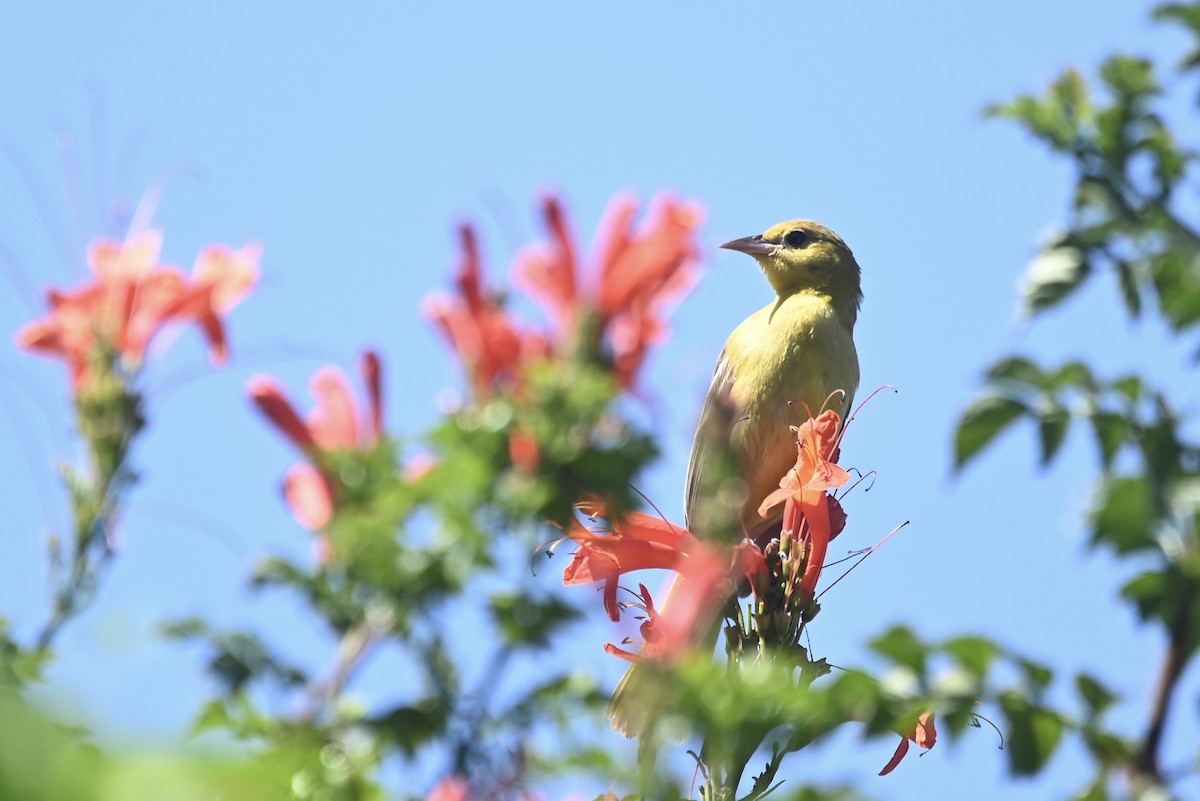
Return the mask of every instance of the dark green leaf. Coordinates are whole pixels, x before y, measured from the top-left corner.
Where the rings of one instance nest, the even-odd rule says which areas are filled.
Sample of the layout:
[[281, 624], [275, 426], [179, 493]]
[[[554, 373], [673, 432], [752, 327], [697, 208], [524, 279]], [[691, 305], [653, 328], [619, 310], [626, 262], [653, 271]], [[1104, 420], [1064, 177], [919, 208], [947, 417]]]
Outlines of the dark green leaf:
[[1007, 721], [1006, 751], [1009, 757], [1010, 769], [1016, 775], [1032, 775], [1041, 771], [1059, 744], [1065, 724], [1059, 715], [1047, 709], [1034, 706], [1026, 699], [1015, 693], [1007, 693], [1000, 699]]
[[401, 705], [366, 721], [379, 735], [386, 738], [407, 755], [411, 757], [424, 745], [441, 736], [444, 732], [449, 720], [449, 709], [437, 699], [429, 698], [412, 705]]
[[1016, 663], [1025, 677], [1031, 688], [1037, 691], [1043, 690], [1050, 685], [1053, 678], [1053, 673], [1051, 669], [1039, 663], [1026, 659], [1017, 659]]
[[1150, 261], [1150, 271], [1163, 314], [1175, 330], [1182, 330], [1200, 321], [1200, 255], [1195, 248], [1186, 248], [1180, 246], [1157, 253]]
[[1104, 469], [1110, 468], [1116, 455], [1130, 434], [1131, 424], [1123, 415], [1107, 412], [1098, 412], [1091, 417], [1091, 421]]
[[955, 451], [955, 469], [959, 470], [993, 440], [1002, 431], [1022, 415], [1028, 412], [1027, 406], [1020, 401], [1006, 397], [994, 395], [987, 395], [977, 400], [967, 408], [959, 422], [954, 441]]
[[1092, 542], [1094, 546], [1105, 545], [1111, 547], [1120, 555], [1157, 547], [1153, 534], [1155, 522], [1151, 493], [1147, 481], [1141, 477], [1115, 477], [1104, 480], [1100, 485], [1094, 510], [1091, 515], [1092, 531]]
[[1088, 708], [1089, 716], [1099, 716], [1117, 700], [1117, 696], [1113, 693], [1098, 680], [1085, 673], [1081, 673], [1076, 676], [1076, 687], [1081, 697]]
[[1083, 741], [1088, 750], [1100, 765], [1109, 768], [1128, 763], [1132, 758], [1135, 749], [1127, 742], [1113, 734], [1088, 726], [1083, 729], [1082, 734]]
[[1146, 571], [1133, 578], [1123, 586], [1120, 593], [1123, 598], [1132, 602], [1136, 605], [1140, 618], [1144, 621], [1170, 607], [1168, 600], [1170, 589], [1166, 574], [1160, 571]]
[[1044, 374], [1041, 368], [1034, 362], [1023, 357], [1016, 356], [1003, 359], [990, 367], [985, 376], [990, 380], [1008, 381], [1039, 388], [1044, 386]]
[[1154, 18], [1160, 20], [1170, 20], [1182, 25], [1191, 33], [1194, 39], [1192, 51], [1182, 60], [1180, 70], [1194, 69], [1200, 66], [1200, 6], [1188, 3], [1167, 3], [1156, 8], [1154, 12]]
[[1191, 620], [1191, 629], [1184, 632], [1183, 646], [1184, 656], [1190, 656], [1200, 642], [1200, 580], [1178, 563], [1173, 563], [1164, 570], [1152, 570], [1143, 572], [1125, 584], [1121, 591], [1121, 596], [1135, 604], [1141, 621], [1155, 620], [1173, 633], [1181, 620]]
[[1122, 299], [1125, 305], [1126, 310], [1131, 317], [1135, 319], [1139, 318], [1142, 310], [1142, 303], [1140, 287], [1134, 272], [1134, 267], [1128, 262], [1124, 260], [1118, 260], [1115, 265]]
[[1067, 411], [1056, 403], [1039, 411], [1039, 438], [1041, 449], [1041, 466], [1047, 466], [1055, 457], [1063, 444], [1069, 427], [1070, 417]]
[[159, 628], [162, 635], [171, 639], [192, 639], [204, 637], [209, 633], [208, 623], [198, 617], [193, 616], [172, 622], [164, 624]]
[[1130, 375], [1112, 381], [1108, 385], [1110, 389], [1119, 393], [1130, 402], [1135, 403], [1139, 401], [1144, 397], [1145, 391], [1145, 384], [1139, 375]]
[[1151, 14], [1156, 21], [1172, 21], [1182, 25], [1187, 28], [1195, 35], [1200, 36], [1200, 6], [1193, 3], [1166, 3], [1156, 7]]
[[1045, 384], [1046, 388], [1052, 390], [1058, 390], [1066, 388], [1071, 388], [1086, 391], [1094, 391], [1096, 387], [1096, 382], [1089, 367], [1085, 363], [1078, 361], [1072, 361], [1065, 364], [1049, 377]]

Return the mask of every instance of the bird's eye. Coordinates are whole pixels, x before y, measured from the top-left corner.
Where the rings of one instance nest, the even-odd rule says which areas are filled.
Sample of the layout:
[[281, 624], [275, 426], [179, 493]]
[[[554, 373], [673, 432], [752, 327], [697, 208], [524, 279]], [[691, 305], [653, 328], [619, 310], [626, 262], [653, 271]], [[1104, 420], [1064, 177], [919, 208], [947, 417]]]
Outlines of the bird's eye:
[[783, 241], [786, 246], [793, 248], [803, 247], [808, 241], [808, 235], [803, 230], [792, 230], [786, 234]]

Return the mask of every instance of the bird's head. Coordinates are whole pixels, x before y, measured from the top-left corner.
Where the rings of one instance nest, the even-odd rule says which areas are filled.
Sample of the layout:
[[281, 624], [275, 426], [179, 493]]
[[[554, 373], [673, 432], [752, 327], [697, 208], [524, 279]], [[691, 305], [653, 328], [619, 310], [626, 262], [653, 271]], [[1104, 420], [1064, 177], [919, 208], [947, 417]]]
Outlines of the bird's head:
[[799, 292], [815, 292], [829, 296], [838, 312], [853, 325], [862, 297], [859, 266], [845, 242], [832, 230], [812, 220], [792, 220], [775, 225], [762, 234], [738, 239], [725, 243], [720, 247], [745, 253], [755, 258], [780, 298]]

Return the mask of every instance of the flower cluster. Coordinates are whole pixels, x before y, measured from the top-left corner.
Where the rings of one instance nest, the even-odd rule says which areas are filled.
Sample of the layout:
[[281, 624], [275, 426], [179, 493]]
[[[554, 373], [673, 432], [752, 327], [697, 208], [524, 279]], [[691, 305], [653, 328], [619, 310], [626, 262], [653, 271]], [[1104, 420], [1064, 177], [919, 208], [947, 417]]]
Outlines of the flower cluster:
[[258, 281], [260, 248], [251, 244], [235, 250], [222, 246], [208, 247], [198, 255], [190, 277], [177, 267], [159, 264], [162, 233], [151, 231], [120, 242], [104, 239], [91, 244], [87, 259], [93, 275], [89, 281], [72, 289], [48, 291], [49, 316], [26, 325], [17, 335], [18, 345], [29, 351], [63, 359], [69, 367], [73, 390], [77, 392], [89, 382], [98, 366], [104, 367], [105, 354], [112, 354], [127, 371], [139, 368], [153, 337], [168, 324], [191, 322], [199, 326], [209, 345], [210, 359], [219, 364], [227, 360], [227, 347], [222, 316], [234, 307]]
[[[594, 530], [576, 519], [566, 530], [566, 537], [578, 546], [563, 574], [563, 584], [602, 583], [605, 611], [616, 622], [624, 609], [637, 611], [643, 643], [637, 654], [609, 643], [606, 652], [636, 662], [644, 659], [668, 666], [688, 651], [706, 643], [715, 622], [724, 613], [729, 619], [727, 648], [734, 657], [757, 659], [777, 651], [787, 664], [804, 664], [798, 653], [804, 626], [814, 613], [813, 602], [830, 541], [843, 530], [847, 517], [838, 499], [829, 492], [847, 485], [851, 474], [837, 464], [844, 426], [838, 413], [828, 409], [795, 429], [798, 457], [775, 491], [764, 499], [758, 513], [769, 518], [783, 506], [780, 537], [762, 545], [747, 540], [733, 547], [706, 542], [663, 519], [639, 512], [610, 521], [607, 531]], [[642, 569], [664, 569], [676, 572], [665, 603], [657, 606], [644, 584], [626, 590], [634, 599], [618, 603], [621, 578], [627, 574]], [[932, 712], [925, 712], [911, 731], [905, 732], [893, 758], [882, 772], [891, 772], [907, 752], [910, 741], [926, 749], [937, 741]], [[753, 601], [744, 617], [732, 607], [739, 587], [753, 592]], [[579, 509], [592, 520], [606, 516], [602, 502], [587, 501]], [[619, 720], [615, 725], [630, 734], [640, 733], [640, 725]], [[614, 695], [616, 714], [627, 714]]]
[[303, 420], [274, 378], [263, 375], [254, 377], [249, 384], [249, 394], [254, 404], [309, 460], [290, 467], [284, 482], [284, 494], [289, 507], [299, 523], [312, 531], [320, 531], [330, 522], [338, 499], [337, 483], [329, 465], [329, 455], [339, 451], [371, 452], [378, 446], [383, 435], [381, 369], [379, 356], [371, 350], [362, 356], [360, 367], [367, 391], [368, 402], [366, 410], [359, 408], [343, 372], [334, 367], [321, 368], [310, 380], [310, 391], [317, 404], [307, 418]]
[[463, 256], [456, 280], [458, 297], [435, 296], [426, 302], [426, 311], [464, 362], [475, 397], [485, 400], [497, 391], [519, 388], [530, 364], [552, 357], [568, 357], [581, 348], [604, 357], [624, 388], [632, 387], [650, 346], [660, 341], [666, 334], [665, 313], [691, 287], [697, 275], [695, 233], [703, 217], [697, 205], [662, 196], [653, 203], [647, 220], [635, 228], [637, 205], [631, 198], [618, 198], [609, 206], [590, 268], [585, 267], [559, 199], [550, 196], [544, 201], [543, 213], [550, 241], [518, 253], [513, 269], [514, 283], [543, 305], [552, 322], [549, 334], [522, 327], [507, 314], [498, 295], [485, 290], [476, 236], [469, 226], [460, 230]]
[[[644, 513], [633, 513], [611, 521], [608, 532], [593, 531], [576, 520], [565, 536], [579, 546], [563, 573], [564, 585], [604, 582], [604, 607], [611, 620], [618, 621], [623, 608], [632, 607], [646, 613], [641, 629], [645, 644], [643, 655], [632, 654], [611, 644], [604, 646], [607, 652], [635, 661], [644, 657], [669, 663], [689, 650], [722, 610], [726, 599], [733, 595], [743, 576], [755, 582], [765, 575], [766, 565], [761, 551], [749, 543], [726, 549], [700, 540], [691, 533], [664, 520]], [[624, 574], [643, 569], [668, 569], [678, 573], [662, 611], [657, 610], [648, 590], [640, 584], [636, 602], [618, 603], [619, 581]], [[593, 519], [606, 515], [602, 503], [593, 500], [579, 504], [582, 511]]]
[[[837, 463], [843, 421], [835, 411], [827, 409], [794, 430], [797, 441], [797, 462], [780, 481], [779, 488], [764, 499], [759, 509], [760, 516], [769, 517], [780, 503], [784, 504], [779, 553], [789, 574], [788, 595], [790, 600], [794, 587], [799, 593], [797, 599], [802, 605], [813, 599], [830, 541], [844, 528], [846, 516], [839, 501], [827, 492], [845, 486], [851, 475]], [[804, 552], [797, 556], [792, 553], [792, 544], [799, 544]]]

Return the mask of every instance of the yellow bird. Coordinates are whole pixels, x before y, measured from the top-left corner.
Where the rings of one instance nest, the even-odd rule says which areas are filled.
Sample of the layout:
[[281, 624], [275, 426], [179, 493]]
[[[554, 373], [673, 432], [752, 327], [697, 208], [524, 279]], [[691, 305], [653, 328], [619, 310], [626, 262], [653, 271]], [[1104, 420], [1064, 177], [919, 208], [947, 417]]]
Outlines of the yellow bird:
[[[777, 295], [773, 301], [741, 323], [728, 338], [718, 363], [705, 401], [691, 451], [685, 486], [685, 525], [700, 538], [727, 543], [738, 543], [745, 537], [761, 539], [780, 526], [782, 504], [765, 520], [757, 510], [796, 461], [796, 441], [790, 429], [816, 415], [834, 392], [829, 406], [846, 418], [859, 382], [859, 365], [852, 335], [862, 298], [859, 266], [847, 244], [833, 231], [811, 220], [792, 220], [775, 225], [762, 234], [733, 240], [720, 247], [752, 255]], [[639, 665], [634, 664], [615, 691], [609, 708], [614, 728], [630, 737], [640, 733], [653, 711], [656, 692], [639, 679]]]
[[777, 524], [783, 507], [769, 520], [759, 516], [758, 509], [796, 460], [795, 440], [789, 429], [818, 414], [832, 393], [843, 392], [830, 400], [830, 406], [844, 418], [850, 408], [859, 382], [859, 365], [852, 335], [862, 298], [859, 265], [843, 240], [831, 230], [810, 220], [793, 220], [773, 226], [763, 234], [734, 240], [720, 246], [754, 256], [776, 294], [775, 300], [746, 319], [728, 338], [712, 379], [694, 439], [685, 484], [685, 523], [690, 531], [706, 539], [736, 543], [746, 536], [753, 538]]

